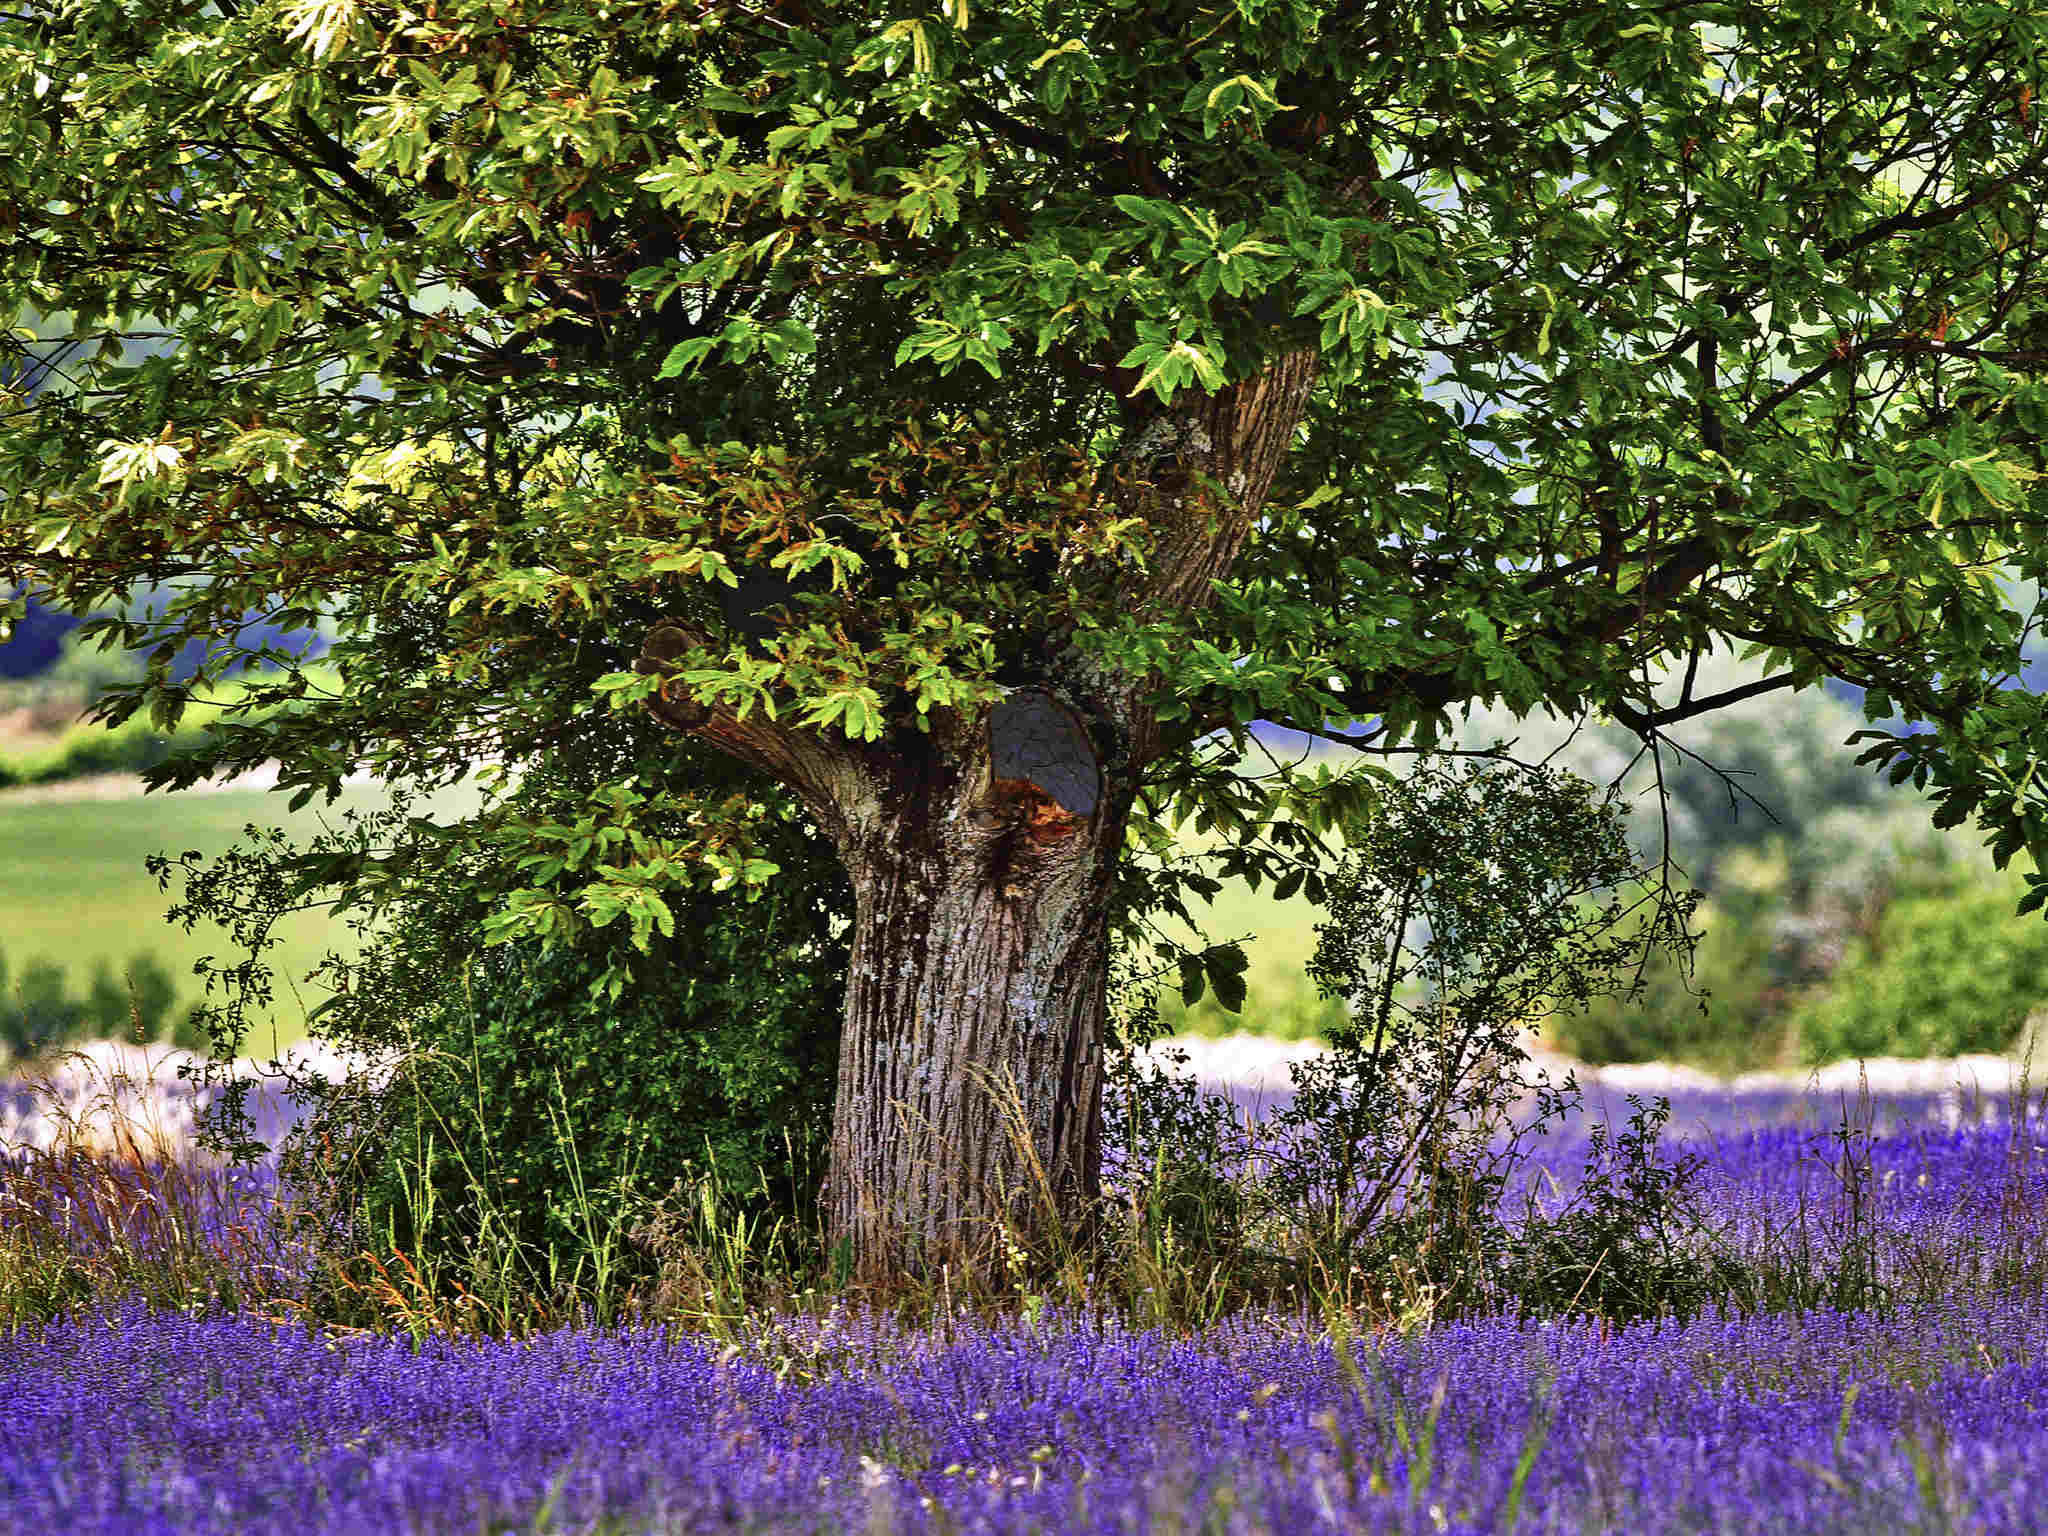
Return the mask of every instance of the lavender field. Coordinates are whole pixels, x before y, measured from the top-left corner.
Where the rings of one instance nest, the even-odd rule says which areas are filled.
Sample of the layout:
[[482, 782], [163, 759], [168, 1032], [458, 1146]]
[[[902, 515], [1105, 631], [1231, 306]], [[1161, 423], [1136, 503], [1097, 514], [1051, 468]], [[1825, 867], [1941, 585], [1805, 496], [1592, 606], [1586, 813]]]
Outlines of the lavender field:
[[[100, 1127], [99, 1146], [35, 1144], [30, 1101], [15, 1090], [0, 1253], [11, 1327], [0, 1335], [0, 1530], [11, 1533], [1041, 1531], [2033, 1531], [2048, 1505], [2048, 1123], [2038, 1102], [1974, 1085], [1965, 1093], [1676, 1095], [1668, 1154], [1698, 1153], [1707, 1235], [1742, 1283], [1691, 1317], [1433, 1316], [1428, 1295], [1395, 1297], [1371, 1315], [1281, 1308], [1149, 1326], [1126, 1305], [1027, 1295], [1009, 1309], [933, 1306], [917, 1317], [833, 1300], [705, 1318], [558, 1319], [520, 1330], [448, 1330], [394, 1305], [383, 1326], [338, 1326], [322, 1313], [311, 1275], [317, 1242], [267, 1169], [231, 1171], [191, 1152], [169, 1124], [158, 1157]], [[1586, 1153], [1582, 1121], [1527, 1170], [1540, 1190], [1567, 1191]]]
[[1241, 1318], [1183, 1340], [1084, 1317], [1046, 1317], [1033, 1329], [958, 1324], [911, 1332], [845, 1317], [764, 1330], [749, 1349], [655, 1331], [563, 1331], [512, 1345], [374, 1338], [337, 1340], [247, 1317], [125, 1311], [16, 1336], [2, 1351], [10, 1407], [0, 1445], [8, 1531], [1142, 1531], [2037, 1530], [2048, 1496], [2048, 1307], [2019, 1295], [1910, 1307], [1883, 1321], [1847, 1312], [1617, 1329], [1488, 1320], [1345, 1347], [1299, 1324]]

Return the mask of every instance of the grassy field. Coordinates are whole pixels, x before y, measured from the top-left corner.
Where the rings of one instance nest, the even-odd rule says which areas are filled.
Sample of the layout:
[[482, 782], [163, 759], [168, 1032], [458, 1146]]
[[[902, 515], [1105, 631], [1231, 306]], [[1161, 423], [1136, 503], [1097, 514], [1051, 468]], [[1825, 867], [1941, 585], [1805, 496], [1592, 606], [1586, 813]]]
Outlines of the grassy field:
[[[302, 843], [326, 824], [339, 828], [344, 807], [369, 811], [389, 804], [381, 790], [354, 787], [331, 809], [316, 799], [295, 814], [285, 810], [290, 796], [261, 791], [187, 793], [54, 802], [0, 795], [0, 949], [14, 978], [37, 959], [63, 966], [72, 992], [83, 993], [96, 965], [104, 960], [118, 977], [137, 953], [153, 953], [181, 986], [178, 1008], [203, 999], [203, 979], [190, 973], [194, 960], [210, 953], [218, 966], [241, 958], [228, 932], [207, 922], [189, 932], [165, 922], [165, 911], [184, 898], [182, 877], [162, 892], [143, 866], [147, 854], [197, 849], [210, 858], [243, 841], [244, 824], [283, 825]], [[1314, 947], [1318, 910], [1303, 894], [1276, 903], [1269, 884], [1257, 894], [1228, 885], [1211, 906], [1189, 903], [1213, 943], [1250, 935], [1245, 1014], [1230, 1015], [1208, 994], [1188, 1011], [1170, 974], [1160, 992], [1160, 1014], [1177, 1029], [1215, 1035], [1251, 1028], [1295, 1039], [1317, 1034], [1342, 1005], [1318, 997], [1302, 970]], [[329, 949], [352, 956], [359, 947], [346, 922], [312, 910], [279, 923], [277, 944], [264, 957], [273, 970], [277, 1001], [251, 1044], [284, 1047], [305, 1037], [305, 1013], [327, 995], [320, 986], [299, 984]], [[457, 787], [433, 800], [433, 815], [453, 821], [479, 804], [477, 792]], [[1160, 916], [1158, 926], [1181, 944], [1197, 944], [1197, 934], [1171, 916]], [[1182, 845], [1193, 852], [1221, 847], [1222, 836], [1189, 833]]]
[[[341, 829], [344, 807], [367, 812], [390, 804], [382, 790], [366, 786], [347, 790], [331, 808], [316, 798], [295, 814], [286, 810], [290, 796], [258, 790], [141, 795], [123, 799], [44, 800], [0, 795], [0, 948], [13, 978], [38, 959], [55, 962], [66, 971], [70, 992], [83, 993], [96, 965], [104, 960], [118, 978], [137, 954], [151, 953], [172, 972], [180, 987], [178, 1008], [204, 999], [204, 978], [192, 975], [193, 961], [210, 954], [218, 967], [243, 958], [227, 930], [205, 921], [186, 931], [165, 921], [166, 910], [184, 899], [184, 880], [174, 873], [168, 890], [161, 890], [143, 863], [148, 854], [197, 850], [210, 858], [246, 840], [244, 825], [285, 826], [302, 844], [326, 825]], [[327, 994], [317, 986], [297, 985], [330, 948], [352, 955], [358, 947], [347, 923], [318, 910], [295, 914], [277, 924], [277, 942], [263, 957], [274, 971], [275, 1004], [250, 1043], [264, 1048], [288, 1045], [305, 1037], [305, 1013]], [[457, 786], [432, 800], [432, 815], [450, 820], [479, 803], [477, 792]]]

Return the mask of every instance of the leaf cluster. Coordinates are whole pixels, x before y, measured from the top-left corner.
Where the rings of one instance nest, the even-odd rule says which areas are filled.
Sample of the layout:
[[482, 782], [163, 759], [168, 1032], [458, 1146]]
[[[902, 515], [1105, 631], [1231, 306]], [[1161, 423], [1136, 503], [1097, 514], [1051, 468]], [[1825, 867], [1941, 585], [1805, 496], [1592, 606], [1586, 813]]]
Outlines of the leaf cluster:
[[[228, 728], [159, 783], [279, 758], [289, 789], [329, 793], [354, 768], [422, 779], [607, 728], [647, 697], [623, 677], [652, 621], [685, 619], [710, 639], [683, 662], [690, 703], [897, 755], [922, 752], [928, 717], [1064, 671], [1142, 699], [1135, 833], [1200, 810], [1247, 829], [1338, 791], [1283, 772], [1262, 783], [1210, 772], [1195, 744], [1261, 717], [1312, 731], [1370, 721], [1369, 751], [1428, 747], [1467, 701], [1611, 716], [1646, 734], [1726, 699], [1651, 700], [1649, 667], [1731, 638], [1792, 688], [1842, 676], [1937, 730], [1868, 747], [1992, 837], [1999, 857], [2048, 846], [2039, 700], [1995, 689], [2030, 619], [2000, 597], [1995, 571], [2043, 574], [2041, 180], [2044, 22], [2024, 5], [1733, 4], [1614, 26], [1610, 12], [1491, 0], [1097, 0], [907, 16], [891, 5], [624, 7], [574, 0], [436, 0], [430, 15], [367, 0], [272, 0], [144, 14], [126, 0], [27, 0], [0, 19], [0, 569], [81, 612], [141, 579], [207, 577], [155, 623], [108, 630], [152, 665], [104, 714], [173, 726], [190, 701], [167, 667], [181, 642], [258, 610], [285, 624], [334, 617], [343, 688], [325, 697], [290, 673], [251, 692], [293, 718]], [[652, 857], [643, 806], [626, 800], [569, 828], [568, 848], [632, 861], [582, 913], [532, 884], [497, 937], [561, 935], [607, 915], [649, 944], [677, 869], [753, 886], [772, 878], [735, 803]], [[1309, 389], [1270, 486], [1239, 463], [1278, 371], [1314, 355]], [[740, 609], [774, 628], [748, 636], [719, 601], [765, 573], [812, 589]], [[1299, 867], [1280, 847], [1248, 846], [1233, 873], [1285, 880]]]

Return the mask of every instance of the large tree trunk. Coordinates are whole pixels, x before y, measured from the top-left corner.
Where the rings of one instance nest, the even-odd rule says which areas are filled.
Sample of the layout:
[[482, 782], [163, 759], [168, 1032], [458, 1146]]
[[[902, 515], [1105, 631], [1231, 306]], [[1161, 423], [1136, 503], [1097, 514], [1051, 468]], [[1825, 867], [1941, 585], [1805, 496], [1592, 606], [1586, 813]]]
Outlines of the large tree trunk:
[[1101, 1153], [1101, 1077], [1108, 955], [1107, 907], [1130, 794], [1107, 793], [1085, 727], [1050, 694], [1025, 690], [994, 706], [985, 733], [934, 755], [930, 776], [884, 809], [849, 860], [857, 904], [825, 1203], [829, 1231], [867, 1274], [975, 1264], [998, 1254], [1005, 1232], [1037, 1238], [1083, 1223], [1097, 1188]]
[[[930, 710], [928, 733], [901, 728], [883, 745], [831, 740], [711, 709], [666, 689], [649, 703], [667, 724], [702, 734], [792, 784], [837, 848], [855, 889], [856, 909], [824, 1203], [828, 1239], [862, 1278], [881, 1278], [951, 1262], [963, 1271], [999, 1251], [1004, 1234], [1044, 1237], [1052, 1226], [1082, 1236], [1099, 1185], [1110, 900], [1137, 775], [1127, 750], [1114, 750], [1118, 773], [1104, 771], [1106, 745], [1128, 741], [1122, 726], [1041, 688], [1018, 689], [994, 704]], [[673, 622], [650, 632], [639, 665], [660, 676], [701, 637]]]

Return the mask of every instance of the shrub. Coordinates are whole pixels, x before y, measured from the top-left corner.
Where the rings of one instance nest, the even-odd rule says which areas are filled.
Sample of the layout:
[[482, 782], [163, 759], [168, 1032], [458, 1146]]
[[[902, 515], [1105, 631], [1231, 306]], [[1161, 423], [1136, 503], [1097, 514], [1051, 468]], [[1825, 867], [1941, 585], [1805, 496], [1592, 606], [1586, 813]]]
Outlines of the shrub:
[[195, 727], [173, 735], [127, 725], [110, 730], [92, 725], [76, 729], [63, 740], [54, 761], [42, 768], [42, 777], [48, 781], [105, 773], [138, 772], [157, 766], [179, 752], [197, 748], [205, 738], [203, 730]]
[[28, 963], [17, 978], [9, 979], [4, 957], [0, 957], [0, 1020], [0, 1037], [11, 1054], [22, 1057], [77, 1039], [87, 1011], [83, 1002], [68, 995], [62, 967], [42, 958]]
[[2048, 1001], [2048, 924], [2039, 915], [2014, 915], [2023, 885], [2017, 869], [2001, 875], [1983, 873], [1891, 903], [1868, 936], [1853, 942], [1825, 992], [1802, 1005], [1793, 1020], [1807, 1060], [1817, 1062], [1863, 1056], [1938, 1056], [2008, 1050], [2032, 1009]]
[[95, 774], [112, 773], [140, 773], [180, 755], [198, 750], [206, 742], [206, 724], [186, 724], [169, 733], [151, 729], [145, 719], [134, 718], [115, 727], [90, 722], [75, 724], [42, 750], [0, 763], [0, 788], [21, 784], [52, 783]]
[[[1585, 782], [1536, 770], [1518, 783], [1504, 773], [1455, 775], [1427, 765], [1386, 790], [1376, 814], [1331, 882], [1311, 973], [1321, 988], [1351, 1005], [1325, 1056], [1292, 1067], [1294, 1097], [1256, 1126], [1186, 1079], [1112, 1059], [1112, 1167], [1128, 1251], [1150, 1259], [1141, 1292], [1195, 1269], [1292, 1275], [1348, 1304], [1398, 1295], [1431, 1315], [1504, 1305], [1534, 1312], [1586, 1311], [1619, 1318], [1698, 1309], [1724, 1277], [1696, 1242], [1689, 1192], [1698, 1162], [1662, 1163], [1656, 1145], [1669, 1106], [1640, 1104], [1620, 1138], [1595, 1137], [1587, 1176], [1560, 1209], [1529, 1209], [1512, 1225], [1501, 1208], [1510, 1179], [1531, 1148], [1576, 1107], [1577, 1091], [1532, 1071], [1519, 1034], [1549, 1010], [1631, 988], [1634, 969], [1650, 950], [1686, 951], [1696, 894], [1652, 890], [1631, 861], [1618, 805], [1589, 803]], [[1154, 1011], [1145, 1004], [1121, 1037], [1143, 1040]], [[1363, 1299], [1347, 1293], [1352, 1275], [1371, 1289]]]
[[[1596, 806], [1583, 779], [1546, 770], [1454, 773], [1423, 765], [1386, 800], [1333, 883], [1310, 972], [1321, 990], [1347, 998], [1355, 1016], [1332, 1036], [1329, 1055], [1294, 1066], [1296, 1097], [1273, 1120], [1285, 1149], [1271, 1181], [1275, 1195], [1309, 1220], [1308, 1240], [1334, 1260], [1364, 1245], [1384, 1260], [1405, 1252], [1452, 1254], [1468, 1266], [1435, 1278], [1440, 1286], [1474, 1283], [1502, 1261], [1491, 1222], [1520, 1142], [1514, 1110], [1524, 1096], [1535, 1096], [1538, 1128], [1565, 1113], [1564, 1097], [1529, 1072], [1520, 1032], [1549, 1013], [1613, 993], [1653, 947], [1690, 953], [1685, 929], [1698, 897], [1647, 890], [1625, 907], [1619, 892], [1640, 881], [1623, 830], [1624, 808], [1611, 799]], [[1404, 981], [1425, 986], [1418, 1007], [1401, 1001]], [[1410, 926], [1418, 921], [1429, 935], [1419, 951], [1409, 947]]]
[[[537, 941], [480, 947], [479, 934], [497, 891], [517, 880], [508, 855], [476, 849], [459, 881], [411, 892], [345, 975], [348, 985], [315, 1018], [317, 1036], [344, 1049], [396, 1055], [388, 1087], [361, 1076], [339, 1085], [308, 1084], [316, 1109], [285, 1151], [288, 1175], [323, 1188], [329, 1209], [359, 1212], [374, 1245], [447, 1270], [506, 1265], [538, 1275], [585, 1259], [624, 1277], [650, 1268], [623, 1240], [663, 1199], [697, 1205], [705, 1188], [751, 1212], [807, 1218], [823, 1171], [844, 992], [851, 888], [831, 846], [800, 821], [799, 806], [773, 789], [763, 791], [762, 849], [783, 871], [757, 902], [700, 888], [670, 900], [675, 936], [654, 935], [649, 955], [633, 953], [618, 928], [593, 930], [549, 953]], [[631, 779], [630, 767], [558, 755], [532, 767], [514, 798], [575, 802], [596, 785]], [[702, 790], [740, 789], [745, 769], [680, 762], [675, 777]], [[592, 982], [623, 957], [632, 980], [614, 1001], [592, 996]], [[347, 1148], [339, 1163], [322, 1149]]]
[[1604, 1120], [1591, 1125], [1586, 1163], [1571, 1197], [1554, 1210], [1540, 1210], [1532, 1192], [1517, 1226], [1495, 1228], [1492, 1246], [1498, 1254], [1494, 1285], [1524, 1315], [1586, 1314], [1624, 1321], [1659, 1316], [1693, 1316], [1746, 1290], [1750, 1279], [1739, 1260], [1715, 1242], [1691, 1195], [1705, 1158], [1692, 1152], [1669, 1164], [1660, 1157], [1659, 1142], [1670, 1115], [1668, 1099], [1648, 1103], [1631, 1094], [1629, 1120], [1617, 1138]]
[[204, 1050], [204, 1034], [192, 1028], [192, 1009], [175, 1010], [176, 986], [169, 971], [154, 954], [139, 953], [130, 962], [118, 979], [104, 961], [96, 965], [85, 1001], [90, 1026], [100, 1038], [132, 1038], [161, 1041], [189, 1050]]

